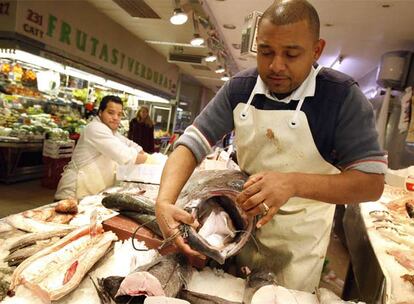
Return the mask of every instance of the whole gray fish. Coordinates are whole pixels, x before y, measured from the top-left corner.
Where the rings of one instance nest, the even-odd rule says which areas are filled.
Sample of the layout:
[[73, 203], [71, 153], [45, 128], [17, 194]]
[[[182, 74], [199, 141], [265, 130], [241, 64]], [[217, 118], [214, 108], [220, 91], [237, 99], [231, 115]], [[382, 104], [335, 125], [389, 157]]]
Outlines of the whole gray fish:
[[177, 201], [177, 205], [193, 215], [200, 222], [200, 227], [196, 229], [183, 223], [180, 227], [181, 233], [191, 247], [216, 261], [221, 264], [228, 258], [238, 253], [248, 240], [253, 230], [254, 224], [254, 219], [246, 214], [235, 202], [237, 196], [242, 190], [248, 176], [242, 172], [237, 170], [204, 170], [195, 172], [186, 184]]
[[150, 214], [140, 213], [132, 211], [119, 211], [121, 215], [123, 215], [131, 219], [149, 229], [155, 234], [162, 238], [163, 236], [161, 231], [157, 223], [155, 215]]
[[149, 198], [142, 195], [135, 195], [133, 196], [129, 194], [121, 194], [117, 193], [115, 194], [111, 194], [105, 197], [102, 201], [102, 205], [106, 207], [106, 208], [115, 209], [122, 211], [134, 211], [139, 213], [150, 214], [155, 215], [155, 201]]
[[9, 266], [16, 266], [23, 262], [26, 259], [41, 250], [52, 245], [58, 241], [60, 237], [51, 238], [51, 239], [35, 242], [37, 243], [23, 248], [21, 248], [9, 254], [4, 260], [4, 261], [8, 263]]
[[50, 239], [56, 237], [62, 237], [75, 230], [75, 227], [69, 227], [65, 228], [51, 231], [41, 232], [27, 233], [21, 236], [14, 238], [10, 239], [7, 243], [6, 247], [11, 253], [17, 250], [34, 244], [39, 241], [44, 240]]
[[177, 253], [159, 257], [152, 262], [139, 267], [126, 277], [112, 276], [102, 279], [98, 279], [99, 290], [107, 293], [117, 303], [139, 303], [140, 297], [149, 296], [159, 296], [176, 297], [179, 293], [188, 279], [191, 273], [191, 268], [183, 255]]

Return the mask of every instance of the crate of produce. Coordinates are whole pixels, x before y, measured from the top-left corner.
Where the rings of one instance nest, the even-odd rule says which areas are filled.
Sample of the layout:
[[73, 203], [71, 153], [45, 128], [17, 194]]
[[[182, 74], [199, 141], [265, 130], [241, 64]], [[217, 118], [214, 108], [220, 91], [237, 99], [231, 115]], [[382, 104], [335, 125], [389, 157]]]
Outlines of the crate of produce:
[[43, 150], [43, 156], [52, 158], [56, 159], [65, 158], [70, 158], [72, 155], [75, 145], [75, 141], [73, 140], [60, 141], [52, 140], [46, 140], [44, 141]]
[[45, 156], [43, 156], [43, 162], [44, 166], [43, 175], [41, 183], [42, 186], [46, 188], [52, 189], [56, 189], [62, 174], [64, 170], [64, 167], [70, 162], [71, 158], [58, 158], [58, 159]]

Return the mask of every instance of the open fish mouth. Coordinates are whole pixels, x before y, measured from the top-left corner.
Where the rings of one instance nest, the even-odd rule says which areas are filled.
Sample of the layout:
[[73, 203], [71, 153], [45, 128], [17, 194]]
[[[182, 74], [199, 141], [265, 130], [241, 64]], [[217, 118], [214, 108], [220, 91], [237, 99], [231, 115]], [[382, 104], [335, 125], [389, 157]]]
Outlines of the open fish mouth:
[[226, 259], [238, 253], [248, 240], [253, 230], [254, 224], [253, 218], [248, 216], [236, 203], [236, 197], [242, 191], [243, 185], [247, 179], [247, 175], [237, 170], [207, 170], [194, 173], [180, 195], [176, 204], [194, 216], [200, 224], [197, 229], [185, 224], [180, 225], [181, 234], [192, 248], [222, 264], [224, 263]]

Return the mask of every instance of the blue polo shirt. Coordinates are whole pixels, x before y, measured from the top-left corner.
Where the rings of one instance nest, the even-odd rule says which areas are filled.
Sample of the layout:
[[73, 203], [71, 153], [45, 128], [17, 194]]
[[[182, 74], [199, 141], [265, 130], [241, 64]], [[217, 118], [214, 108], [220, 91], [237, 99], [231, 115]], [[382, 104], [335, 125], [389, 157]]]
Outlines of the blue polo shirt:
[[[340, 72], [324, 67], [317, 75], [314, 96], [306, 97], [301, 109], [306, 115], [314, 141], [319, 152], [324, 159], [341, 170], [355, 169], [369, 173], [385, 173], [387, 168], [387, 161], [384, 151], [381, 150], [377, 139], [378, 135], [375, 126], [375, 120], [373, 110], [371, 105], [352, 78]], [[191, 150], [198, 162], [202, 161], [207, 154], [211, 153], [212, 146], [226, 134], [234, 129], [233, 111], [239, 103], [246, 103], [258, 80], [258, 72], [255, 68], [240, 72], [227, 82], [223, 86], [216, 95], [196, 118], [194, 122], [176, 142], [175, 146], [184, 145]], [[260, 110], [295, 110], [299, 100], [287, 100], [277, 101], [267, 91], [255, 95], [251, 105]]]

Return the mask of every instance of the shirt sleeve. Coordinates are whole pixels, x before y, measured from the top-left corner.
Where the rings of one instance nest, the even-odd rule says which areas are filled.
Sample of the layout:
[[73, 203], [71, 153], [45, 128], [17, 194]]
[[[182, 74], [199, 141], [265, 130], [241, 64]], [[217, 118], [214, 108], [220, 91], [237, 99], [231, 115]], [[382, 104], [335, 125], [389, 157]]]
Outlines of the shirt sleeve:
[[107, 126], [100, 122], [92, 122], [86, 127], [84, 131], [85, 141], [104, 155], [110, 158], [116, 162], [121, 165], [126, 164], [134, 164], [139, 151], [143, 149], [138, 145], [119, 134], [114, 135], [110, 129]]
[[229, 98], [229, 94], [231, 81], [227, 81], [214, 97], [196, 118], [193, 124], [186, 129], [184, 133], [176, 142], [174, 146], [184, 145], [191, 150], [197, 161], [199, 163], [204, 159], [206, 155], [210, 153], [213, 145], [226, 134], [232, 131], [234, 127], [233, 117], [233, 113]]
[[385, 153], [380, 147], [378, 141], [378, 134], [375, 125], [375, 119], [372, 106], [355, 83], [350, 87], [350, 91], [339, 113], [339, 120], [335, 134], [335, 150], [337, 154], [338, 162], [338, 166], [343, 170], [356, 169], [368, 173], [372, 173], [385, 174], [387, 167], [387, 159]]

